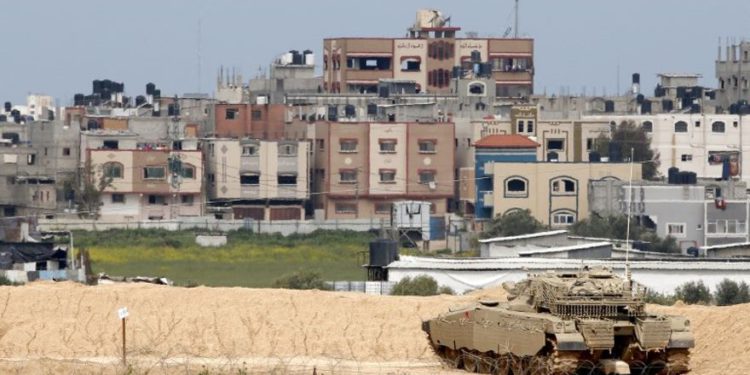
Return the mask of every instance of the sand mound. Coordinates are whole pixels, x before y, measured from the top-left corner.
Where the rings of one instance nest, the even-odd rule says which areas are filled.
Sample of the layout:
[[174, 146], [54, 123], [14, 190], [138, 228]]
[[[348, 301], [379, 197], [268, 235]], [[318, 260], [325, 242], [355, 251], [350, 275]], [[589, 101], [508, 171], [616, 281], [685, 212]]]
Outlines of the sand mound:
[[[83, 358], [117, 358], [120, 354], [120, 323], [116, 314], [118, 308], [125, 306], [131, 311], [128, 321], [128, 350], [130, 358], [333, 358], [343, 361], [366, 362], [436, 362], [419, 323], [452, 307], [485, 298], [504, 300], [505, 294], [501, 288], [459, 296], [413, 297], [384, 297], [350, 293], [232, 288], [174, 288], [151, 285], [126, 284], [91, 287], [70, 283], [34, 283], [25, 287], [0, 287], [0, 357], [7, 359], [40, 358], [67, 360]], [[721, 308], [698, 306], [653, 307], [660, 312], [686, 315], [691, 319], [698, 343], [693, 362], [696, 374], [742, 373], [750, 362], [750, 314], [750, 305]]]

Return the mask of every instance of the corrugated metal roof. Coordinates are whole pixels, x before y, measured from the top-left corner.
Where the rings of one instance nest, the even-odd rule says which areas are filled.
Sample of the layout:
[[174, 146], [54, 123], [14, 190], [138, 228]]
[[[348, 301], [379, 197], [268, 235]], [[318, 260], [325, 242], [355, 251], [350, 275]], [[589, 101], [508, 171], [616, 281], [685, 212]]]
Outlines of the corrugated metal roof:
[[577, 250], [581, 250], [608, 246], [611, 247], [613, 243], [609, 242], [592, 242], [592, 243], [573, 245], [557, 247], [544, 248], [540, 248], [521, 251], [518, 252], [519, 255], [523, 255], [544, 254], [564, 252]]
[[556, 230], [554, 231], [550, 231], [534, 233], [522, 235], [513, 236], [497, 237], [487, 239], [479, 240], [480, 243], [484, 243], [503, 242], [519, 240], [536, 238], [552, 236], [563, 234], [568, 232], [565, 230]]

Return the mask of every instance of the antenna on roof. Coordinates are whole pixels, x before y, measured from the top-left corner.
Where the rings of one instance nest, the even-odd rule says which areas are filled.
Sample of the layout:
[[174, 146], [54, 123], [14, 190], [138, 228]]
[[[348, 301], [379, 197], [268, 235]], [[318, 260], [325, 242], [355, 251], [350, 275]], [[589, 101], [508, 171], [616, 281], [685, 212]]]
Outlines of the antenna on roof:
[[633, 170], [634, 148], [631, 147], [631, 151], [629, 177], [629, 183], [627, 203], [627, 214], [626, 237], [626, 241], [625, 245], [626, 249], [625, 264], [625, 270], [628, 287], [631, 288], [631, 274], [629, 261], [630, 241], [630, 227], [631, 217], [632, 189]]

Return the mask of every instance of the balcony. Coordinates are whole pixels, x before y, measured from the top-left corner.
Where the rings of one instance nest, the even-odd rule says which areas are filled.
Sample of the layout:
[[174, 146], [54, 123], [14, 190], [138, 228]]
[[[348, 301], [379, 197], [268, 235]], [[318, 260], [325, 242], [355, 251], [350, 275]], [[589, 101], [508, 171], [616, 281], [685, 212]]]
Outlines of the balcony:
[[244, 171], [260, 171], [260, 156], [241, 156], [241, 163], [240, 168]]
[[298, 159], [296, 155], [294, 156], [279, 156], [278, 161], [278, 173], [298, 173]]
[[380, 79], [386, 79], [392, 77], [392, 70], [354, 70], [348, 69], [346, 72], [346, 81], [371, 81], [376, 82]]
[[246, 199], [261, 198], [260, 195], [260, 186], [258, 185], [241, 185], [240, 192], [241, 198]]
[[510, 82], [519, 82], [519, 84], [524, 84], [532, 81], [533, 77], [530, 70], [523, 71], [508, 72], [498, 71], [493, 71], [492, 77], [499, 83], [507, 84]]

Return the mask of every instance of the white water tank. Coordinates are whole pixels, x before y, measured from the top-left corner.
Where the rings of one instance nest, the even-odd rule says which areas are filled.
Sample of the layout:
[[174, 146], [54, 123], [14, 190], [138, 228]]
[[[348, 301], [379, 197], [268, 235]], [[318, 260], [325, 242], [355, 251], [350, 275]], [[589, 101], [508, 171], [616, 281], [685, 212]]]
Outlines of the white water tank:
[[314, 61], [314, 54], [312, 53], [310, 53], [305, 55], [305, 65], [307, 65], [311, 66], [315, 64]]

